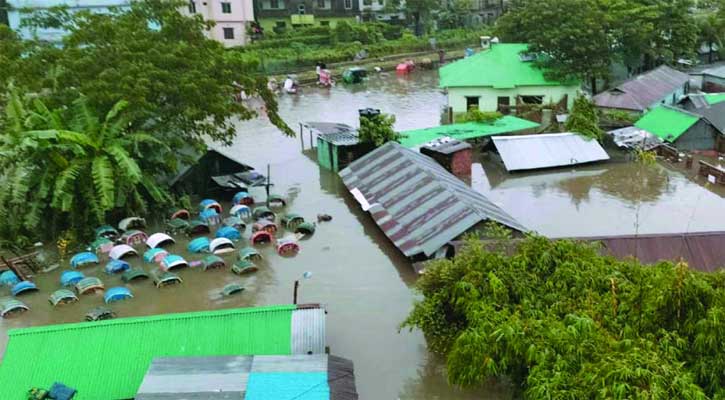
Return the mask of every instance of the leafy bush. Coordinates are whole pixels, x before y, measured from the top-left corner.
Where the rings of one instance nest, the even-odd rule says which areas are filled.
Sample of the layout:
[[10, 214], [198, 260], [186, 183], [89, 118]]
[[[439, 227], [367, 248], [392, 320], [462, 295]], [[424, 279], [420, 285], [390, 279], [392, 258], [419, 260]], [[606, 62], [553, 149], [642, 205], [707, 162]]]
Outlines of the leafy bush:
[[725, 272], [708, 274], [690, 270], [685, 263], [662, 262], [645, 268], [634, 261], [620, 261], [600, 255], [598, 246], [564, 240], [552, 241], [542, 237], [529, 237], [518, 242], [502, 241], [507, 245], [496, 251], [479, 240], [469, 240], [454, 259], [434, 261], [415, 285], [423, 296], [402, 326], [423, 330], [430, 349], [446, 356], [449, 382], [463, 387], [479, 385], [491, 377], [509, 377], [524, 390], [524, 399], [693, 399], [722, 398], [725, 391], [725, 351]]
[[584, 97], [580, 95], [575, 101], [571, 112], [566, 122], [565, 126], [568, 131], [573, 132], [592, 139], [600, 140], [603, 136], [603, 132], [598, 125], [598, 116], [594, 104]]
[[639, 117], [637, 114], [630, 112], [622, 110], [604, 110], [600, 111], [600, 118], [604, 120], [620, 122], [628, 123], [632, 123], [636, 122]]
[[395, 116], [384, 114], [377, 115], [365, 118], [360, 118], [360, 122], [359, 137], [361, 142], [366, 143], [372, 143], [377, 147], [378, 147], [390, 141], [396, 141], [400, 138], [400, 134], [396, 132], [393, 128], [395, 121]]
[[491, 123], [503, 117], [501, 113], [496, 111], [490, 112], [486, 112], [472, 107], [464, 114], [461, 117], [462, 122], [468, 122]]

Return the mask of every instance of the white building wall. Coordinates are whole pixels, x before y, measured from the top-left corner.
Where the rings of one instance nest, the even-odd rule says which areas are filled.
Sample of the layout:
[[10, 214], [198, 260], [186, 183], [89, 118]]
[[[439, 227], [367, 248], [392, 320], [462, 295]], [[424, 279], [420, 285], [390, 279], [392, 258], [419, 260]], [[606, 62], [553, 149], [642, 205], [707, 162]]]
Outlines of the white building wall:
[[509, 96], [509, 105], [516, 106], [516, 96], [544, 96], [543, 103], [547, 104], [551, 102], [557, 103], [562, 99], [564, 95], [568, 95], [568, 102], [567, 107], [571, 108], [574, 100], [579, 92], [579, 86], [522, 86], [509, 89], [495, 89], [491, 87], [460, 88], [456, 87], [452, 88], [448, 88], [448, 104], [452, 109], [453, 112], [466, 112], [466, 97], [479, 97], [479, 109], [482, 111], [496, 111], [498, 106], [498, 97]]
[[[247, 25], [254, 20], [253, 4], [253, 0], [192, 0], [195, 6], [196, 14], [200, 15], [206, 20], [215, 22], [215, 26], [206, 33], [208, 38], [221, 42], [227, 47], [240, 46], [246, 44], [248, 40], [247, 33]], [[228, 39], [224, 36], [225, 28], [232, 29], [233, 34], [233, 38]], [[222, 3], [229, 3], [230, 7], [230, 13], [224, 13]], [[184, 7], [181, 12], [189, 16], [191, 10], [190, 7]]]

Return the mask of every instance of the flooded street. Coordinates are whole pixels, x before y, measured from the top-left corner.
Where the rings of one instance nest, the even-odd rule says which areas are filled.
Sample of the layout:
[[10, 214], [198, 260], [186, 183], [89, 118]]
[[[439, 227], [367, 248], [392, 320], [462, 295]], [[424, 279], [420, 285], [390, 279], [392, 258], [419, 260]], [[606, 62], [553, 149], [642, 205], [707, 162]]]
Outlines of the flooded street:
[[[327, 343], [332, 353], [352, 360], [355, 364], [357, 387], [361, 399], [511, 399], [511, 390], [504, 384], [494, 384], [476, 391], [460, 391], [447, 385], [442, 362], [428, 352], [421, 332], [398, 331], [399, 324], [405, 319], [415, 298], [411, 287], [416, 279], [409, 262], [393, 247], [366, 213], [362, 212], [337, 175], [320, 168], [312, 157], [300, 152], [300, 139], [283, 136], [263, 119], [239, 123], [237, 141], [221, 151], [264, 172], [269, 162], [274, 192], [288, 197], [287, 212], [297, 212], [311, 222], [319, 212], [332, 215], [333, 221], [320, 223], [314, 236], [300, 242], [302, 250], [295, 258], [279, 258], [271, 247], [261, 249], [265, 259], [256, 275], [241, 278], [226, 271], [203, 271], [191, 268], [178, 272], [184, 283], [158, 290], [148, 281], [129, 284], [135, 298], [112, 305], [120, 317], [292, 302], [293, 283], [309, 270], [312, 278], [301, 281], [299, 302], [323, 303], [327, 309]], [[615, 158], [612, 162], [575, 169], [559, 169], [542, 173], [508, 174], [497, 160], [483, 159], [484, 174], [475, 186], [530, 229], [552, 237], [620, 234], [724, 230], [723, 198], [687, 179], [684, 175], [659, 165], [645, 167]], [[304, 88], [302, 95], [280, 97], [280, 114], [295, 131], [301, 121], [341, 122], [356, 126], [359, 108], [373, 107], [396, 115], [399, 130], [438, 126], [445, 97], [437, 88], [437, 72], [418, 72], [410, 78], [373, 76], [367, 84], [353, 87], [340, 85], [332, 89]], [[87, 310], [103, 303], [102, 295], [83, 297], [80, 302], [53, 310], [46, 299], [58, 286], [60, 270], [36, 278], [41, 292], [22, 296], [32, 311], [14, 319], [0, 321], [0, 335], [4, 344], [7, 329], [23, 326], [80, 321]], [[246, 290], [240, 295], [224, 298], [219, 295], [224, 284], [241, 281]], [[119, 276], [107, 277], [98, 266], [82, 272], [101, 277], [107, 288], [123, 284]], [[180, 239], [172, 251], [193, 260], [202, 258], [186, 254], [186, 243]], [[142, 267], [143, 261], [134, 257], [131, 264]], [[263, 199], [262, 190], [252, 191], [256, 198]], [[230, 263], [234, 253], [224, 258]], [[235, 332], [218, 332], [228, 336]]]

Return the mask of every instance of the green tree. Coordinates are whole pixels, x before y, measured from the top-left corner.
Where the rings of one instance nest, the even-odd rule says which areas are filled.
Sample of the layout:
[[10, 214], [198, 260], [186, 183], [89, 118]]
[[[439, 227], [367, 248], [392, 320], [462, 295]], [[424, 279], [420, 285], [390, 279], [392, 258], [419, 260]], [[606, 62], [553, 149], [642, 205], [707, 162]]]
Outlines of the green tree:
[[[177, 149], [189, 143], [200, 143], [206, 138], [227, 143], [236, 136], [235, 119], [250, 119], [256, 114], [233, 100], [233, 95], [239, 90], [232, 84], [237, 83], [248, 93], [258, 93], [264, 99], [270, 120], [288, 135], [295, 135], [277, 115], [277, 105], [273, 95], [267, 90], [265, 78], [256, 76], [257, 64], [245, 61], [239, 52], [225, 51], [223, 45], [204, 36], [204, 32], [209, 26], [200, 15], [184, 16], [177, 10], [186, 3], [178, 1], [145, 0], [132, 3], [130, 9], [101, 14], [87, 12], [69, 13], [63, 8], [38, 13], [29, 23], [36, 26], [60, 26], [68, 31], [60, 47], [33, 43], [22, 56], [15, 59], [17, 73], [8, 77], [25, 91], [48, 94], [46, 100], [51, 107], [69, 104], [81, 94], [87, 97], [89, 106], [99, 113], [108, 111], [120, 100], [128, 101], [127, 114], [133, 127], [149, 132]], [[56, 71], [55, 76], [36, 75], [37, 68], [24, 68], [38, 64], [42, 59], [46, 71]]]
[[515, 0], [510, 4], [509, 11], [498, 20], [496, 28], [505, 41], [529, 43], [529, 51], [542, 55], [535, 62], [546, 69], [549, 77], [560, 80], [587, 80], [591, 86], [592, 92], [597, 93], [596, 80], [608, 77], [609, 69], [613, 59], [612, 49], [614, 44], [613, 39], [608, 33], [607, 19], [597, 0]]
[[708, 58], [708, 63], [714, 62], [713, 58], [713, 54], [716, 48], [723, 49], [723, 39], [725, 39], [725, 23], [717, 13], [709, 13], [698, 21], [698, 41], [708, 47], [709, 51]]
[[440, 7], [441, 3], [436, 0], [407, 0], [403, 1], [399, 0], [392, 0], [390, 3], [392, 8], [396, 10], [402, 9], [408, 17], [412, 19], [414, 26], [416, 35], [419, 36], [424, 35], [423, 22], [433, 14]]
[[585, 97], [581, 96], [575, 100], [571, 111], [565, 125], [567, 131], [576, 133], [589, 138], [597, 140], [601, 139], [603, 135], [603, 131], [598, 127], [598, 116], [594, 104]]
[[725, 275], [701, 273], [689, 270], [686, 264], [663, 262], [645, 268], [633, 261], [620, 261], [600, 255], [600, 246], [533, 236], [515, 241], [505, 241], [505, 245], [496, 250], [480, 241], [470, 239], [454, 259], [434, 261], [415, 285], [423, 296], [402, 326], [422, 329], [430, 349], [446, 356], [449, 382], [462, 386], [477, 386], [494, 377], [508, 377], [522, 388], [524, 398], [579, 399], [692, 399], [723, 398], [725, 378], [720, 372], [725, 364]]
[[361, 142], [366, 143], [371, 143], [378, 147], [390, 141], [396, 141], [400, 138], [400, 134], [396, 132], [393, 128], [395, 121], [395, 116], [383, 114], [376, 115], [360, 119], [359, 137]]
[[3, 156], [0, 162], [0, 182], [4, 189], [0, 196], [0, 217], [4, 222], [1, 233], [5, 238], [20, 234], [39, 236], [49, 234], [57, 228], [71, 227], [80, 232], [88, 232], [88, 228], [104, 222], [109, 212], [123, 212], [145, 213], [149, 200], [154, 204], [162, 204], [168, 200], [166, 192], [156, 184], [153, 172], [142, 170], [138, 162], [147, 155], [169, 152], [167, 145], [148, 134], [131, 130], [125, 101], [119, 101], [103, 117], [99, 117], [89, 105], [86, 97], [80, 97], [73, 102], [72, 107], [51, 110], [39, 99], [34, 99], [32, 107], [27, 107], [16, 91], [11, 90], [6, 111], [8, 124], [0, 139], [0, 152]]

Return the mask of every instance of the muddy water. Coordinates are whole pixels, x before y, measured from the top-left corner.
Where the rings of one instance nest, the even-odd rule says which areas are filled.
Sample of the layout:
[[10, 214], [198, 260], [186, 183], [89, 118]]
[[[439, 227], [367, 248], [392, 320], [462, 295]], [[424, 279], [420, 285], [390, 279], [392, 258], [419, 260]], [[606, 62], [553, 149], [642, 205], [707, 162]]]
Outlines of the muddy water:
[[[403, 258], [353, 200], [337, 176], [318, 167], [312, 157], [301, 153], [299, 138], [286, 138], [263, 120], [238, 123], [238, 138], [232, 147], [223, 149], [262, 171], [269, 162], [275, 193], [284, 194], [290, 199], [287, 209], [301, 214], [308, 220], [323, 212], [333, 215], [333, 221], [319, 224], [315, 236], [301, 243], [302, 250], [295, 258], [280, 258], [269, 248], [262, 249], [265, 260], [260, 272], [251, 277], [240, 278], [227, 271], [180, 270], [184, 282], [180, 286], [157, 289], [149, 282], [130, 283], [135, 298], [112, 305], [119, 316], [129, 316], [292, 302], [292, 283], [306, 271], [312, 272], [311, 279], [301, 281], [300, 302], [320, 302], [328, 307], [327, 340], [332, 352], [355, 361], [357, 385], [362, 399], [506, 399], [512, 396], [507, 385], [491, 383], [481, 390], [462, 392], [446, 385], [443, 363], [428, 353], [421, 333], [397, 330], [416, 297], [410, 288], [415, 278], [408, 262]], [[532, 229], [554, 236], [577, 236], [645, 232], [724, 229], [725, 225], [721, 197], [691, 182], [678, 173], [659, 166], [645, 168], [616, 160], [612, 163], [533, 174], [506, 174], [498, 160], [483, 158], [485, 174], [475, 179], [476, 187]], [[436, 73], [418, 73], [411, 79], [392, 76], [373, 77], [367, 85], [354, 87], [339, 86], [331, 90], [308, 88], [300, 95], [280, 97], [281, 116], [294, 128], [300, 121], [335, 121], [356, 125], [358, 108], [374, 107], [396, 115], [399, 130], [438, 125], [445, 97], [438, 91]], [[0, 321], [1, 338], [8, 328], [80, 320], [86, 311], [104, 301], [98, 296], [85, 297], [78, 303], [53, 311], [47, 302], [47, 295], [58, 287], [59, 271], [38, 278], [40, 292], [23, 297], [33, 310], [17, 319]], [[242, 295], [225, 298], [218, 295], [222, 287], [232, 281], [242, 282], [246, 289]], [[83, 271], [101, 277], [108, 287], [122, 284], [119, 277], [106, 277], [98, 268]], [[173, 250], [191, 260], [201, 258], [186, 254], [183, 237]], [[140, 266], [138, 258], [131, 263]]]

